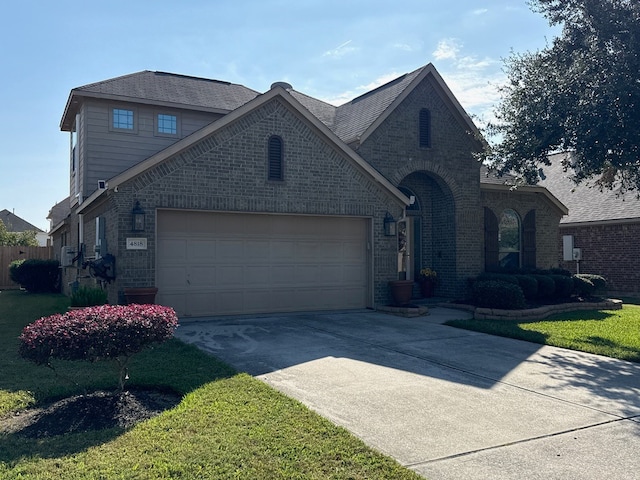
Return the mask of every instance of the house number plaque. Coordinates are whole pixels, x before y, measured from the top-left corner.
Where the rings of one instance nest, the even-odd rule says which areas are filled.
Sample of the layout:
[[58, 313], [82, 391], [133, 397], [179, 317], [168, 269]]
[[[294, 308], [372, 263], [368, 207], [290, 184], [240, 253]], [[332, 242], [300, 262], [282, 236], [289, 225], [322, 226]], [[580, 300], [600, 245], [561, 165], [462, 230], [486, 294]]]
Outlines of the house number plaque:
[[147, 238], [127, 238], [126, 241], [126, 249], [129, 250], [147, 250]]

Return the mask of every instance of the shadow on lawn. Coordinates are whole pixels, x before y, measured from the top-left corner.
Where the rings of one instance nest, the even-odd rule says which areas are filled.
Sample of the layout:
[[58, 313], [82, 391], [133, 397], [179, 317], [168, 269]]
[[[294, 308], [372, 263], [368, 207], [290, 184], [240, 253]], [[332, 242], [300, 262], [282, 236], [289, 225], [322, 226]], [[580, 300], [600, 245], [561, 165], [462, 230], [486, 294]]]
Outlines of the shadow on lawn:
[[[102, 388], [106, 380], [88, 381], [62, 395], [46, 396], [45, 391], [55, 391], [55, 384], [48, 380], [49, 387], [43, 389], [44, 398], [33, 407], [0, 418], [0, 461], [11, 466], [18, 464], [24, 457], [54, 458], [74, 454], [115, 439], [139, 423], [174, 407], [180, 403], [183, 395], [209, 382], [233, 376], [237, 372], [227, 365], [189, 345], [175, 339], [139, 354], [135, 357], [130, 370], [140, 379], [141, 384], [128, 386], [123, 393], [114, 392], [112, 382], [109, 389]], [[0, 388], [8, 391], [27, 390], [34, 385], [34, 378], [28, 375], [31, 368], [25, 366], [25, 373], [21, 379], [13, 378], [11, 382], [0, 381]], [[71, 362], [84, 364], [84, 375], [97, 369], [99, 377], [109, 373], [106, 365]], [[34, 376], [46, 372], [46, 367], [34, 367]], [[25, 362], [17, 356], [16, 361]], [[84, 392], [83, 387], [92, 392]]]

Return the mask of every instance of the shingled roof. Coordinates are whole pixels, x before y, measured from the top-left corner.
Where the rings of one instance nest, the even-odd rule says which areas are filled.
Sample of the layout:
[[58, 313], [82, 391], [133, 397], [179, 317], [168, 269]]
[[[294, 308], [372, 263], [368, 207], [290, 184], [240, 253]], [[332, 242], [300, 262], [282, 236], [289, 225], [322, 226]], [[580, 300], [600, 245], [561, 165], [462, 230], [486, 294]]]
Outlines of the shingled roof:
[[0, 211], [0, 219], [6, 227], [7, 231], [12, 232], [20, 232], [31, 231], [42, 232], [42, 230], [23, 219], [6, 209]]
[[146, 70], [75, 88], [71, 92], [61, 122], [62, 131], [68, 131], [72, 128], [76, 112], [82, 97], [102, 98], [117, 101], [131, 101], [135, 102], [222, 113], [227, 113], [241, 106], [256, 97], [260, 93], [244, 86], [222, 81], [163, 72]]
[[569, 224], [599, 222], [599, 223], [627, 221], [633, 220], [640, 221], [640, 202], [635, 191], [622, 195], [615, 191], [605, 189], [601, 191], [599, 187], [585, 184], [576, 185], [571, 179], [571, 171], [564, 172], [562, 161], [566, 154], [562, 153], [550, 156], [551, 166], [544, 166], [543, 170], [546, 178], [539, 183], [545, 187], [564, 204], [569, 208], [569, 215], [561, 219], [561, 224]]

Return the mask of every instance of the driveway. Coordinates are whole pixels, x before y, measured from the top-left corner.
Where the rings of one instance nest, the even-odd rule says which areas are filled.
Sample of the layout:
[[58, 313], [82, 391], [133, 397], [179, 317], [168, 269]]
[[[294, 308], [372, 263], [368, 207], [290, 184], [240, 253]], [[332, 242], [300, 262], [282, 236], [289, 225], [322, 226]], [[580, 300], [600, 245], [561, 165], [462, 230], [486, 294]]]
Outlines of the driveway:
[[465, 312], [433, 307], [427, 317], [403, 318], [367, 310], [355, 311], [183, 320], [176, 335], [278, 389], [355, 434], [372, 447], [396, 459], [400, 463], [430, 479], [640, 479], [640, 364], [452, 328], [441, 324], [448, 319], [469, 317]]

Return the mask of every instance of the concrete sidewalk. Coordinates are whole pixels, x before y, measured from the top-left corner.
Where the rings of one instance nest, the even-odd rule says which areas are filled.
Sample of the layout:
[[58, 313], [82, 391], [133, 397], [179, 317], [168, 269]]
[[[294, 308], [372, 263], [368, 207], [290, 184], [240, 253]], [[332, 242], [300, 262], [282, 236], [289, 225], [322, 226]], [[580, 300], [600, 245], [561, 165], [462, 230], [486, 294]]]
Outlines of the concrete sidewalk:
[[430, 316], [407, 319], [369, 311], [314, 313], [183, 321], [176, 336], [255, 376], [354, 433], [372, 447], [397, 459], [400, 463], [430, 479], [640, 479], [640, 364], [456, 329], [441, 324], [448, 319], [469, 317], [467, 312], [432, 307]]

